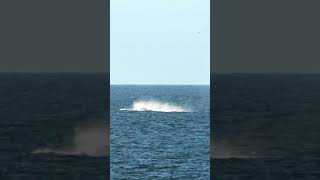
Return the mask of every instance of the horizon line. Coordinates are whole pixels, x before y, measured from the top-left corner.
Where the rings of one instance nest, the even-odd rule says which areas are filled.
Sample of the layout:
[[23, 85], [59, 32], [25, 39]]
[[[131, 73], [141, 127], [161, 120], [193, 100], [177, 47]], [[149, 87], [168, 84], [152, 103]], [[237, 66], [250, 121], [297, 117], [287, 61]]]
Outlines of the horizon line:
[[171, 85], [176, 86], [174, 85], [179, 86], [188, 85], [193, 86], [191, 85], [196, 86], [196, 85], [203, 86], [208, 86], [211, 84], [118, 84], [110, 83], [110, 85], [121, 85], [119, 86], [124, 85], [139, 85], [137, 86], [144, 85], [156, 85], [154, 86], [158, 85], [169, 86]]
[[108, 72], [0, 72], [0, 74], [111, 74]]
[[229, 74], [227, 75], [234, 74], [257, 74], [274, 75], [298, 75], [296, 74], [301, 75], [307, 75], [318, 74], [316, 75], [320, 74], [320, 72], [211, 72], [210, 75], [217, 74]]
[[[100, 71], [94, 72], [75, 72], [77, 71], [69, 72], [56, 71], [48, 72], [20, 72], [16, 71], [10, 72], [4, 71], [0, 71], [0, 74], [110, 74], [110, 72], [104, 72]], [[320, 72], [210, 72], [210, 75], [215, 74], [264, 74], [268, 75], [279, 74], [300, 74], [305, 75], [314, 74], [320, 74]]]

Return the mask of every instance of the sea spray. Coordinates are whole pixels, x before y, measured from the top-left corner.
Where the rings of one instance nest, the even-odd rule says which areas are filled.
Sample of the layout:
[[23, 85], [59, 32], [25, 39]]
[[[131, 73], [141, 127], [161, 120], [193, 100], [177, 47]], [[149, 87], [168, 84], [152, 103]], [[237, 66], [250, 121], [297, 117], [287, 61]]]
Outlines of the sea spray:
[[32, 152], [34, 154], [48, 154], [69, 155], [75, 155], [80, 156], [84, 155], [94, 157], [103, 157], [108, 156], [109, 152], [108, 147], [109, 142], [108, 137], [108, 126], [104, 123], [99, 122], [99, 123], [96, 122], [95, 124], [87, 126], [82, 126], [74, 128], [73, 133], [74, 131], [73, 137], [71, 143], [63, 147], [51, 149], [52, 148], [45, 148], [37, 149]]
[[126, 111], [146, 111], [163, 112], [190, 112], [191, 110], [174, 104], [166, 102], [163, 102], [155, 100], [137, 100], [139, 101], [134, 101], [131, 108], [123, 108], [119, 110]]
[[253, 151], [243, 152], [244, 151], [239, 151], [232, 145], [226, 141], [220, 141], [218, 142], [211, 142], [211, 158], [216, 159], [229, 159], [233, 158], [242, 159], [248, 159], [257, 158], [258, 155], [257, 152]]

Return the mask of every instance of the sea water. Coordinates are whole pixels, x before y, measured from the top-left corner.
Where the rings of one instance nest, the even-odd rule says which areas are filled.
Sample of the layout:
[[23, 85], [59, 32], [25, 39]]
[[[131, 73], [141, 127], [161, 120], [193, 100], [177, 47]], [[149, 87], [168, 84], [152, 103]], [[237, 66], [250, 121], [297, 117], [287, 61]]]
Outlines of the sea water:
[[310, 179], [320, 179], [320, 142], [320, 75], [268, 74], [218, 74], [211, 77], [213, 86], [212, 90], [213, 100], [211, 125], [212, 155], [212, 178], [220, 180], [235, 179], [243, 180], [256, 179], [276, 180], [289, 179], [309, 180]]
[[106, 117], [107, 113], [108, 78], [106, 74], [0, 74], [0, 81], [0, 179], [55, 179], [64, 180], [77, 179], [81, 180], [94, 179], [108, 179], [109, 175], [107, 144], [108, 142], [107, 121]]
[[110, 101], [111, 115], [110, 129], [111, 139], [110, 147], [111, 179], [209, 179], [210, 173], [210, 87], [206, 86], [152, 85], [112, 85]]

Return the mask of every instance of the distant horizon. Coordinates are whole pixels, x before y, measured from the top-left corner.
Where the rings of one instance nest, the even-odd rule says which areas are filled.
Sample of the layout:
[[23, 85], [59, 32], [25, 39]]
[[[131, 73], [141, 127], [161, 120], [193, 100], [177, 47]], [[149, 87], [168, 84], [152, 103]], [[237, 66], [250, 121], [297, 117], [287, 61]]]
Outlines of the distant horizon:
[[311, 73], [303, 72], [213, 72], [209, 74], [211, 75], [218, 74], [225, 75], [223, 74], [228, 75], [245, 74], [250, 75], [320, 75], [320, 72], [309, 72]]
[[107, 72], [0, 72], [0, 74], [108, 74], [108, 75], [111, 73]]
[[[224, 74], [228, 75], [237, 74], [249, 74], [256, 75], [254, 74], [263, 75], [320, 75], [320, 72], [309, 72], [311, 73], [303, 72], [211, 72], [210, 75], [219, 74]], [[110, 72], [58, 72], [60, 71], [54, 72], [12, 72], [0, 71], [0, 74], [106, 74], [110, 75]], [[198, 84], [202, 84], [204, 83], [200, 83]], [[145, 83], [148, 84], [150, 83]], [[199, 83], [194, 83], [197, 84]], [[182, 84], [184, 84], [183, 82]]]
[[151, 84], [109, 84], [112, 86], [210, 86], [210, 84], [153, 84], [149, 83]]

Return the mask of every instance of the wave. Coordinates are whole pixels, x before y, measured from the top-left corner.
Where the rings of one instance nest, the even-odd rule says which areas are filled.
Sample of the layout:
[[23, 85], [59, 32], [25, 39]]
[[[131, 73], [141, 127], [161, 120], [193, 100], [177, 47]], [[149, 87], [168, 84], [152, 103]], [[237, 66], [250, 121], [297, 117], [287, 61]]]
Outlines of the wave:
[[119, 110], [124, 111], [146, 111], [163, 112], [190, 112], [191, 110], [180, 106], [165, 102], [158, 101], [154, 100], [140, 100], [133, 102], [132, 108], [123, 108]]
[[47, 148], [37, 149], [31, 152], [31, 153], [36, 154], [46, 154], [69, 155], [84, 156], [97, 157], [106, 157], [108, 154], [108, 128], [104, 125], [100, 123], [97, 123], [92, 126], [84, 127], [78, 127], [74, 129], [74, 136], [73, 136], [71, 144], [68, 145], [60, 148], [50, 149], [52, 148]]

